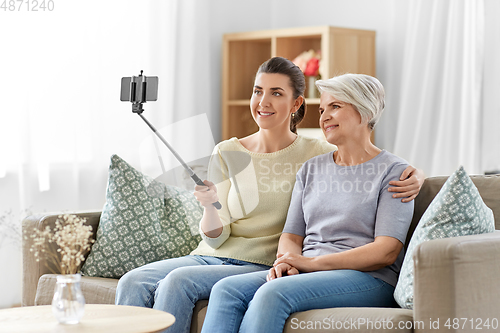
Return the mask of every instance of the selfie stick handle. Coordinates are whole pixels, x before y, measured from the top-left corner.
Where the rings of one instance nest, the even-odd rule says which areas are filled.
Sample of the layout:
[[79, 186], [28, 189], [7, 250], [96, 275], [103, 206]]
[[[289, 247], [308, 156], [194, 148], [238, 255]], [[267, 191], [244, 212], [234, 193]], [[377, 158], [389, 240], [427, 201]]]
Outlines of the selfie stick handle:
[[[142, 112], [133, 112], [137, 113], [158, 137], [167, 147], [175, 157], [181, 164], [196, 184], [202, 186], [207, 186], [203, 182], [195, 173], [184, 161], [181, 157], [171, 146], [156, 129], [142, 114]], [[219, 211], [222, 207], [221, 205], [218, 201], [213, 203], [213, 207], [214, 205]]]

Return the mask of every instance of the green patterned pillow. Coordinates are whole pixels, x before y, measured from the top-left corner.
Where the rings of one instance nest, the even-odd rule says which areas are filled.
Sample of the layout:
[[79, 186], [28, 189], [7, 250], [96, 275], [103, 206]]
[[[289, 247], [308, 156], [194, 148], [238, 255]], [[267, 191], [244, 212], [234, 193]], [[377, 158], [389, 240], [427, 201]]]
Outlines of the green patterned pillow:
[[96, 240], [82, 269], [84, 275], [96, 277], [119, 278], [127, 272], [137, 267], [159, 260], [186, 255], [196, 248], [201, 239], [199, 232], [198, 225], [202, 215], [202, 207], [190, 192], [179, 188], [158, 182], [136, 170], [115, 154], [111, 158], [105, 205], [100, 220]]
[[494, 232], [495, 224], [492, 210], [486, 206], [473, 182], [461, 166], [455, 173], [450, 176], [424, 213], [415, 230], [410, 241], [403, 263], [393, 297], [402, 308], [413, 309], [413, 271], [414, 267], [413, 256], [413, 251], [420, 243], [430, 240]]

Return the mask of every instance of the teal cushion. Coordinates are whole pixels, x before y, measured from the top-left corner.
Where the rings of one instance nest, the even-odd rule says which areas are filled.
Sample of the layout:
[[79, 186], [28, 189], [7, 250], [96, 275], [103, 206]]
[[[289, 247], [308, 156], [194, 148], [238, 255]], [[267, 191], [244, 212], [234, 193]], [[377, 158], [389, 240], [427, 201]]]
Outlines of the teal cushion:
[[495, 224], [492, 210], [486, 206], [473, 182], [462, 166], [450, 176], [424, 213], [414, 232], [409, 244], [403, 263], [393, 297], [402, 308], [413, 309], [413, 295], [414, 271], [413, 252], [416, 247], [424, 241], [461, 236], [495, 232]]
[[191, 192], [158, 182], [136, 170], [117, 155], [112, 155], [106, 194], [106, 200], [99, 223], [96, 240], [82, 269], [84, 275], [95, 277], [120, 278], [125, 273], [137, 267], [159, 260], [187, 255], [195, 248], [201, 240], [199, 233], [198, 225], [201, 218], [203, 209]]

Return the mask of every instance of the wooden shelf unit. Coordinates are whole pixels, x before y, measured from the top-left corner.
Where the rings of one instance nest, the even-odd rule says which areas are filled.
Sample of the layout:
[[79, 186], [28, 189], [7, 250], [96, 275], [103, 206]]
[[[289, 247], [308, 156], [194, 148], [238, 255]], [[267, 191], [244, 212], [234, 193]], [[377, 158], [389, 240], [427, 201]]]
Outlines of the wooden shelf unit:
[[[222, 93], [222, 140], [234, 137], [241, 138], [256, 132], [258, 128], [251, 115], [249, 106], [256, 72], [259, 66], [268, 59], [275, 56], [280, 56], [292, 60], [304, 51], [312, 49], [321, 51], [324, 73], [329, 78], [342, 73], [361, 73], [375, 76], [376, 65], [375, 54], [375, 31], [342, 28], [326, 26], [314, 27], [269, 30], [240, 33], [225, 34], [223, 38]], [[319, 127], [319, 115], [317, 111], [319, 103], [319, 98], [306, 98], [307, 111], [305, 118], [299, 127]]]

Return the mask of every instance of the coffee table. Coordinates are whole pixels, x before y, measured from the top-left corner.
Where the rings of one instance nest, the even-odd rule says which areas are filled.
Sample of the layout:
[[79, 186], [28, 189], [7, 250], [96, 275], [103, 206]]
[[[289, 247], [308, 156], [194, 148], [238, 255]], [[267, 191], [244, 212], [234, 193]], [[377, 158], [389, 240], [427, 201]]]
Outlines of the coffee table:
[[106, 332], [135, 333], [159, 332], [171, 326], [175, 321], [174, 316], [166, 312], [145, 308], [129, 306], [108, 305], [96, 304], [86, 304], [84, 316], [78, 324], [71, 325], [59, 324], [53, 315], [51, 306], [35, 306], [15, 308], [0, 310], [0, 332], [11, 333], [91, 333]]

